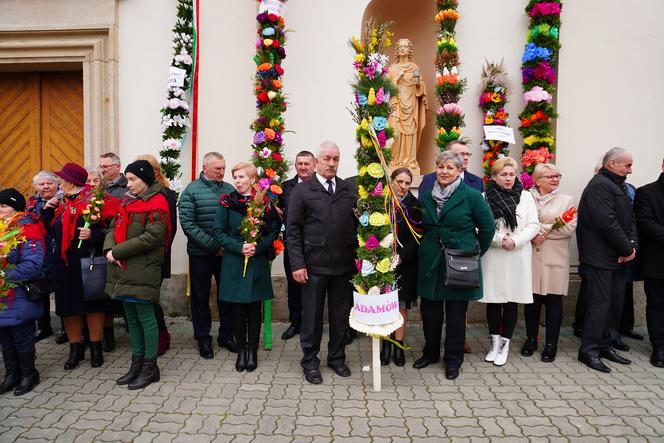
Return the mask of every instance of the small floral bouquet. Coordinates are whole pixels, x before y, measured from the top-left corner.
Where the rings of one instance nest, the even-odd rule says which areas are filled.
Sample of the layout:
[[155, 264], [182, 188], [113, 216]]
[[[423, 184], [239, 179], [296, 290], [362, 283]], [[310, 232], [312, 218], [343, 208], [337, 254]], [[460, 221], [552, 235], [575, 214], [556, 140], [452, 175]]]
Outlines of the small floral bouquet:
[[[250, 200], [245, 217], [243, 219], [240, 226], [240, 231], [245, 243], [250, 244], [256, 244], [259, 240], [262, 228], [265, 223], [263, 217], [269, 204], [269, 200], [266, 196], [267, 192], [267, 187], [256, 191], [254, 197]], [[246, 270], [250, 256], [245, 256], [244, 260], [243, 277], [244, 278], [246, 274]]]
[[17, 223], [18, 220], [22, 214], [18, 214], [7, 220], [0, 219], [0, 313], [7, 309], [7, 301], [11, 301], [11, 291], [16, 285], [10, 282], [5, 275], [5, 271], [8, 267], [6, 258], [9, 253], [25, 241], [25, 238], [20, 234], [21, 230]]
[[[86, 207], [82, 212], [84, 223], [84, 228], [89, 228], [91, 225], [100, 221], [102, 217], [102, 210], [105, 204], [104, 197], [104, 186], [98, 186], [94, 191]], [[78, 247], [79, 249], [81, 247], [83, 240], [79, 240]]]
[[573, 220], [574, 220], [576, 214], [578, 210], [574, 207], [571, 207], [565, 211], [560, 217], [557, 217], [552, 225], [543, 235], [547, 235], [554, 231], [561, 229]]

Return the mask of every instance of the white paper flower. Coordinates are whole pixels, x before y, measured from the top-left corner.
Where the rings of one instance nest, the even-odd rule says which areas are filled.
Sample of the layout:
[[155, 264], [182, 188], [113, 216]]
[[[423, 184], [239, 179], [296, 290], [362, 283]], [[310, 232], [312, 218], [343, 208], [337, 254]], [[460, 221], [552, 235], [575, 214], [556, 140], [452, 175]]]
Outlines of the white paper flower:
[[178, 149], [178, 151], [181, 147], [181, 141], [177, 139], [170, 138], [165, 140], [164, 140], [162, 144], [164, 149]]
[[265, 158], [269, 158], [271, 156], [272, 152], [269, 148], [265, 147], [260, 153], [261, 156]]
[[370, 288], [367, 294], [370, 295], [380, 295], [380, 289], [376, 286], [374, 286]]
[[170, 180], [170, 189], [176, 192], [180, 192], [180, 191], [183, 187], [182, 181], [180, 177]]
[[361, 273], [363, 277], [370, 275], [375, 273], [375, 266], [370, 261], [366, 260], [362, 260]]
[[392, 243], [393, 243], [394, 237], [392, 233], [390, 233], [380, 241], [380, 246], [384, 248], [388, 248], [391, 247]]

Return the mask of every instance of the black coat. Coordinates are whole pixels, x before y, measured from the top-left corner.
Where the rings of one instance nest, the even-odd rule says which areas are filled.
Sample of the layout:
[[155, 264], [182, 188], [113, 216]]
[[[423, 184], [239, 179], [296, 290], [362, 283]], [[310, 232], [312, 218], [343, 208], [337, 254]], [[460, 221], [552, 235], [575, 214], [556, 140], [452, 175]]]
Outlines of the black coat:
[[579, 250], [579, 258], [581, 263], [604, 269], [617, 270], [625, 266], [618, 263], [618, 258], [622, 256], [629, 256], [637, 243], [635, 222], [630, 200], [626, 191], [625, 178], [602, 168], [590, 181], [584, 190], [579, 205], [577, 235]]
[[283, 182], [282, 187], [282, 194], [279, 200], [279, 207], [283, 212], [283, 222], [284, 226], [287, 226], [287, 214], [290, 197], [295, 187], [298, 183], [298, 175], [290, 179]]
[[357, 245], [356, 219], [354, 212], [357, 200], [357, 194], [354, 187], [338, 177], [336, 179], [336, 190], [334, 196], [329, 195], [315, 175], [311, 180], [296, 185], [288, 201], [288, 209], [286, 235], [291, 267], [293, 271], [305, 268], [311, 273], [322, 275], [341, 275], [356, 272], [354, 261]]
[[[400, 211], [397, 211], [397, 253], [399, 254], [401, 261], [396, 270], [399, 288], [399, 301], [411, 302], [417, 299], [417, 274], [418, 252], [419, 243], [415, 238], [407, 225], [405, 220]], [[419, 201], [413, 194], [409, 192], [401, 203], [406, 213], [410, 220], [411, 226], [416, 229], [421, 233], [422, 229], [422, 212]]]
[[163, 188], [162, 191], [168, 201], [171, 229], [168, 249], [165, 255], [165, 259], [162, 263], [162, 279], [171, 277], [171, 254], [172, 244], [177, 232], [177, 194], [172, 190], [168, 188]]
[[664, 172], [656, 181], [638, 189], [635, 197], [634, 208], [638, 230], [640, 248], [638, 252], [640, 276], [645, 278], [664, 279]]

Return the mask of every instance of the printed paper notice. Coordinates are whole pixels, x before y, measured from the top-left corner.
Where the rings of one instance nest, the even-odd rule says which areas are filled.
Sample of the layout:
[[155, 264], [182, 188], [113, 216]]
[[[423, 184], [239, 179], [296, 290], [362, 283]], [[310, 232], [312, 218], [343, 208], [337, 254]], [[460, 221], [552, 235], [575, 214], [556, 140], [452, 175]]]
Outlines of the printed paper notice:
[[168, 80], [169, 87], [183, 87], [186, 75], [186, 70], [175, 67], [170, 67], [169, 74], [169, 82]]
[[283, 16], [284, 11], [285, 7], [285, 4], [279, 0], [262, 0], [260, 4], [259, 12], [266, 12], [274, 14], [279, 16]]
[[515, 144], [514, 132], [512, 128], [507, 126], [491, 125], [487, 126], [483, 126], [486, 140], [494, 140], [503, 141], [511, 144]]

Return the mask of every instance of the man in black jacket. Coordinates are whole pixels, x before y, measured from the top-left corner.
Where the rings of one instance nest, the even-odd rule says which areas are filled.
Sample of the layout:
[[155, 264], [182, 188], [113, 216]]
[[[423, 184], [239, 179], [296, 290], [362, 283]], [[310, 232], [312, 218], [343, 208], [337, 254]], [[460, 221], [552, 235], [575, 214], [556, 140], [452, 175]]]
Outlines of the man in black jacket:
[[[287, 286], [289, 317], [290, 324], [281, 337], [284, 341], [293, 337], [300, 332], [302, 311], [302, 285], [294, 280], [292, 274], [289, 257], [289, 248], [286, 242], [284, 253], [284, 265], [287, 281]], [[308, 180], [313, 176], [316, 165], [316, 159], [313, 153], [305, 150], [300, 152], [296, 155], [295, 162], [296, 176], [288, 180], [283, 183], [283, 191], [280, 201], [284, 216], [287, 217], [288, 205], [291, 193], [297, 184]], [[284, 218], [284, 226], [288, 221]]]
[[640, 245], [639, 256], [639, 266], [640, 274], [644, 279], [644, 287], [647, 299], [646, 312], [646, 317], [648, 332], [653, 348], [653, 352], [650, 360], [651, 364], [657, 367], [664, 367], [664, 264], [664, 202], [664, 160], [661, 173], [657, 181], [644, 186], [637, 190], [634, 207], [639, 234]]
[[315, 175], [311, 180], [297, 185], [290, 196], [287, 218], [287, 240], [291, 268], [294, 280], [302, 284], [302, 322], [300, 334], [300, 342], [304, 354], [301, 363], [307, 383], [318, 384], [323, 381], [319, 369], [320, 361], [318, 357], [322, 334], [325, 298], [328, 294], [329, 338], [327, 363], [339, 376], [348, 377], [351, 371], [345, 363], [345, 346], [344, 342], [352, 301], [352, 289], [351, 280], [355, 270], [354, 261], [357, 239], [354, 211], [357, 199], [355, 189], [345, 181], [337, 177], [340, 152], [336, 144], [327, 141], [320, 144]]
[[580, 201], [577, 234], [580, 261], [584, 267], [587, 281], [588, 299], [588, 308], [584, 318], [582, 342], [577, 359], [592, 369], [604, 372], [611, 371], [599, 358], [605, 358], [615, 363], [630, 364], [631, 361], [617, 354], [611, 344], [619, 339], [618, 330], [623, 303], [626, 281], [625, 264], [636, 257], [636, 229], [632, 210], [625, 183], [627, 175], [631, 173], [633, 160], [631, 154], [621, 148], [613, 148], [604, 155], [601, 169], [590, 181], [584, 190]]

